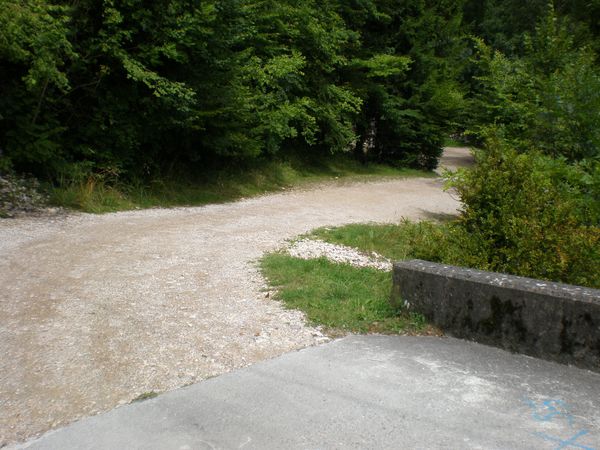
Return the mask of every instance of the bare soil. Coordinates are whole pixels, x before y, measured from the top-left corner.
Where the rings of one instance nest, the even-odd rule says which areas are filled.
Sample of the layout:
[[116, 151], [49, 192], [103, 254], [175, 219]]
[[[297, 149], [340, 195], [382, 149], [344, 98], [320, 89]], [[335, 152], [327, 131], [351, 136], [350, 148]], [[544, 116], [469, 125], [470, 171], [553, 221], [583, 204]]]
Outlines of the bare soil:
[[[288, 310], [265, 296], [265, 284], [254, 263], [263, 253], [280, 247], [285, 240], [320, 226], [370, 221], [393, 222], [403, 218], [426, 218], [455, 213], [459, 205], [455, 198], [443, 191], [440, 179], [413, 178], [364, 183], [329, 183], [306, 190], [297, 190], [226, 204], [194, 208], [158, 209], [100, 215], [77, 214], [0, 220], [0, 446], [25, 439], [85, 416], [108, 410], [146, 393], [173, 389], [300, 348], [326, 341], [319, 330], [306, 325], [300, 312]], [[451, 149], [448, 163], [469, 158], [467, 149]]]

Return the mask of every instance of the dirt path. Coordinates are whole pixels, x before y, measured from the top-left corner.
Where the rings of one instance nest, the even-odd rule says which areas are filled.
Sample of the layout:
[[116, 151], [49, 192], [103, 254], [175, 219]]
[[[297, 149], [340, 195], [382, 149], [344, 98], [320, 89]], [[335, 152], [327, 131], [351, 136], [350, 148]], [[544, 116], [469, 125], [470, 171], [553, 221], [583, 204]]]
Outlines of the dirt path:
[[[305, 326], [301, 315], [265, 298], [264, 283], [253, 262], [265, 252], [277, 248], [286, 239], [319, 226], [368, 221], [396, 221], [402, 217], [415, 218], [454, 213], [458, 205], [436, 179], [409, 179], [366, 183], [329, 184], [313, 189], [266, 196], [229, 204], [192, 208], [149, 210], [102, 215], [76, 215], [53, 219], [30, 219], [0, 220], [0, 445], [25, 438], [88, 415], [113, 408], [147, 392], [168, 390], [318, 342], [324, 339], [316, 329]], [[449, 164], [468, 155], [465, 149], [448, 151]]]

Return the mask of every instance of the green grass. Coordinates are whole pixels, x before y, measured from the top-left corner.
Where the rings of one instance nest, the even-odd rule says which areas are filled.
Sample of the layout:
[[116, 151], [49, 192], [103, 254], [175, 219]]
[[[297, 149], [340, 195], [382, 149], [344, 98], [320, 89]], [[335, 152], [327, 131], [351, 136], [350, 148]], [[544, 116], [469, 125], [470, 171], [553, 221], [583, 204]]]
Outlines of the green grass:
[[497, 257], [497, 248], [490, 248], [488, 243], [476, 234], [468, 231], [456, 221], [436, 222], [422, 222], [416, 223], [405, 221], [398, 224], [355, 224], [334, 228], [323, 228], [315, 230], [308, 234], [308, 238], [317, 238], [327, 242], [353, 247], [365, 253], [376, 252], [392, 260], [419, 259], [434, 262], [495, 272], [508, 273], [514, 275], [597, 288], [600, 286], [598, 271], [594, 270], [598, 265], [597, 253], [589, 253], [583, 252], [578, 256], [583, 262], [576, 261], [578, 265], [564, 276], [558, 275], [549, 276], [545, 274], [532, 271], [539, 269], [546, 270], [548, 263], [540, 259], [540, 264], [532, 267], [515, 267]]
[[276, 291], [275, 298], [282, 301], [287, 307], [303, 311], [312, 324], [324, 326], [329, 333], [335, 334], [347, 332], [365, 333], [369, 332], [384, 333], [432, 333], [431, 329], [426, 325], [421, 316], [393, 309], [389, 303], [391, 288], [391, 274], [368, 268], [355, 268], [348, 265], [333, 263], [324, 259], [304, 260], [280, 253], [273, 253], [265, 256], [260, 263], [262, 272]]
[[201, 174], [159, 178], [147, 183], [129, 183], [109, 182], [97, 177], [91, 177], [81, 182], [67, 182], [50, 189], [50, 201], [55, 205], [95, 213], [155, 207], [196, 206], [212, 203], [220, 203], [277, 191], [294, 187], [300, 187], [329, 180], [366, 181], [373, 178], [426, 177], [435, 176], [431, 173], [409, 169], [404, 169], [378, 164], [362, 165], [347, 155], [334, 155], [327, 158], [310, 161], [297, 157], [291, 157], [284, 161], [268, 161], [248, 167], [239, 167], [207, 172]]
[[465, 241], [465, 235], [445, 221], [441, 223], [428, 221], [418, 222], [404, 221], [398, 224], [355, 224], [334, 228], [320, 228], [310, 233], [310, 237], [320, 239], [331, 243], [340, 244], [356, 248], [366, 253], [375, 252], [392, 260], [421, 259], [452, 264], [461, 264], [465, 257], [465, 250], [470, 249], [470, 244]]

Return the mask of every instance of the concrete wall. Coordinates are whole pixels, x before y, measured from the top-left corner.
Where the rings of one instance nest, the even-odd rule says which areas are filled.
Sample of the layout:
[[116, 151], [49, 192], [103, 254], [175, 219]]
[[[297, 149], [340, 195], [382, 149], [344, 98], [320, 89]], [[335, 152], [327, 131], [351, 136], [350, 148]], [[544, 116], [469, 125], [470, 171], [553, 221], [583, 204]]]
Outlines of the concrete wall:
[[423, 314], [426, 318], [449, 334], [533, 356], [575, 365], [600, 372], [600, 290], [445, 265], [416, 260], [394, 263], [392, 301], [395, 306], [407, 306], [410, 310]]

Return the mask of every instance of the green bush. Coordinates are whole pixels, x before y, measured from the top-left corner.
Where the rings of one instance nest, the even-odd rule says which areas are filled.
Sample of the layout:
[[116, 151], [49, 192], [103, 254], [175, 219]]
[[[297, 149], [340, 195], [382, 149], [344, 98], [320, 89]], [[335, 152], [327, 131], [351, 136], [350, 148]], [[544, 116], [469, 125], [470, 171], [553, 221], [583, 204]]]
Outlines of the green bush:
[[523, 36], [524, 53], [522, 57], [508, 57], [488, 46], [480, 39], [475, 39], [475, 57], [476, 75], [473, 81], [475, 85], [470, 103], [469, 133], [484, 141], [490, 128], [500, 127], [505, 138], [521, 151], [538, 150], [550, 156], [564, 157], [573, 162], [600, 157], [600, 71], [595, 60], [596, 56], [590, 48], [578, 46], [571, 35], [569, 23], [566, 19], [559, 20], [551, 9], [531, 36]]
[[589, 162], [585, 165], [570, 165], [563, 159], [556, 159], [534, 152], [521, 154], [498, 139], [490, 140], [485, 150], [476, 153], [477, 165], [472, 170], [463, 170], [451, 177], [450, 185], [457, 190], [463, 203], [463, 209], [459, 224], [477, 245], [482, 268], [520, 275], [584, 285], [600, 287], [600, 169], [598, 164]]

